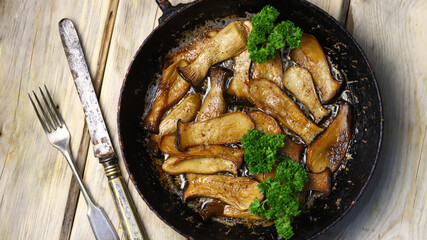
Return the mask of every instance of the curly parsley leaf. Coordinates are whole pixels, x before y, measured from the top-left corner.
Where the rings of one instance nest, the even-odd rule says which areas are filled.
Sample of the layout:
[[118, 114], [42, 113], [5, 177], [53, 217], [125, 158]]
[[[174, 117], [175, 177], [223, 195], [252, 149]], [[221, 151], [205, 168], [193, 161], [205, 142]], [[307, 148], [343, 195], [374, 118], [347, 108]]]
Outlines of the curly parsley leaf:
[[261, 202], [256, 197], [249, 207], [249, 212], [259, 216], [264, 217], [270, 220], [275, 220], [275, 224], [279, 237], [286, 239], [288, 239], [294, 235], [291, 224], [291, 219], [300, 213], [300, 204], [296, 193], [301, 191], [308, 179], [307, 174], [300, 164], [288, 158], [283, 158], [283, 161], [276, 167], [276, 176], [274, 179], [270, 177], [258, 185], [259, 191], [260, 193], [265, 195], [265, 199]]
[[291, 222], [289, 218], [284, 217], [282, 218], [278, 218], [275, 222], [275, 226], [279, 236], [284, 239], [290, 239], [294, 234], [293, 229], [291, 225]]
[[249, 130], [243, 137], [241, 141], [245, 150], [244, 157], [246, 163], [250, 172], [255, 174], [271, 172], [274, 164], [278, 161], [277, 152], [277, 148], [284, 147], [284, 141], [285, 135], [275, 134], [266, 134], [262, 131], [254, 130]]
[[267, 5], [260, 12], [255, 15], [251, 21], [253, 28], [248, 39], [248, 49], [251, 59], [259, 63], [263, 63], [274, 58], [276, 49], [283, 48], [287, 44], [292, 48], [297, 48], [300, 44], [302, 36], [302, 30], [289, 20], [283, 21], [276, 25], [274, 23], [279, 15], [280, 13], [274, 7]]

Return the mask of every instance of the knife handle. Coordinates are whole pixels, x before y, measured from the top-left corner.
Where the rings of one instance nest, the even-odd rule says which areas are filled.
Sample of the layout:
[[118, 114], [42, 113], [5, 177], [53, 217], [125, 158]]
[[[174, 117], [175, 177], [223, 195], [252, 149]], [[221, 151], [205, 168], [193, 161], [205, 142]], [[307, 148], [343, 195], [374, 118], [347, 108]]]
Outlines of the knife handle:
[[114, 157], [105, 161], [100, 161], [103, 165], [110, 189], [121, 221], [123, 229], [125, 230], [126, 238], [130, 240], [148, 240], [146, 233], [139, 218], [134, 204], [131, 197], [128, 189], [120, 172], [119, 167], [117, 163], [117, 158]]

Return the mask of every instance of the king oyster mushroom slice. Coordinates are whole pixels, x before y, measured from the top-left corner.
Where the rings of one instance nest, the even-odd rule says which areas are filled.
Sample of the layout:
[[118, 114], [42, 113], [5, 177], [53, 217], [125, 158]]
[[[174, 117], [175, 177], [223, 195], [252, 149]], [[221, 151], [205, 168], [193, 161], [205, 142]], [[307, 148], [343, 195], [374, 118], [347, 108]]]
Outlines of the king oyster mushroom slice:
[[204, 99], [198, 115], [197, 117], [197, 121], [201, 121], [216, 117], [226, 112], [227, 108], [226, 103], [223, 96], [224, 89], [224, 85], [227, 78], [231, 76], [231, 74], [228, 70], [215, 67], [212, 67], [209, 74], [210, 78], [210, 88]]
[[152, 107], [142, 123], [143, 129], [155, 133], [159, 133], [159, 122], [163, 115], [167, 110], [178, 102], [187, 92], [190, 86], [191, 85], [182, 78], [177, 71], [177, 67], [182, 66], [188, 65], [188, 62], [184, 60], [181, 60], [173, 64], [163, 71], [158, 87], [157, 87]]
[[274, 167], [272, 171], [267, 173], [265, 173], [253, 174], [253, 177], [259, 182], [263, 182], [268, 178], [270, 177], [274, 179], [276, 175], [276, 168]]
[[302, 67], [298, 66], [290, 66], [285, 72], [283, 76], [283, 81], [285, 88], [289, 90], [299, 101], [307, 107], [314, 116], [315, 120], [317, 123], [326, 116], [329, 115], [330, 111], [324, 108], [320, 102], [317, 95], [316, 91], [310, 72], [306, 69]]
[[182, 74], [196, 89], [200, 89], [203, 80], [207, 74], [210, 67], [215, 64], [235, 56], [244, 51], [247, 45], [247, 31], [245, 26], [241, 22], [235, 21], [230, 23], [224, 28], [220, 30], [217, 34], [208, 41], [206, 45], [194, 62], [185, 67], [179, 68]]
[[299, 47], [291, 50], [290, 55], [293, 60], [301, 66], [309, 70], [313, 76], [314, 81], [321, 94], [322, 103], [326, 103], [330, 101], [335, 95], [341, 86], [341, 82], [334, 80], [330, 72], [329, 66], [322, 48], [318, 41], [313, 35], [303, 34], [301, 43]]
[[205, 220], [209, 219], [211, 216], [216, 215], [229, 217], [242, 219], [257, 220], [264, 220], [266, 219], [252, 214], [248, 211], [242, 211], [235, 208], [222, 202], [217, 201], [213, 201], [206, 204], [200, 213], [201, 217]]
[[350, 105], [342, 101], [339, 105], [339, 109], [337, 115], [324, 133], [312, 144], [307, 148], [307, 166], [312, 172], [317, 173], [321, 172], [328, 168], [333, 172], [337, 170], [346, 153], [351, 136], [351, 119], [352, 117]]
[[296, 162], [300, 162], [301, 158], [301, 155], [304, 149], [304, 145], [295, 143], [291, 138], [287, 136], [284, 141], [285, 141], [285, 146], [277, 149], [278, 153], [282, 155], [286, 156], [290, 158]]
[[277, 85], [270, 81], [265, 79], [251, 79], [249, 86], [249, 95], [258, 108], [272, 115], [282, 123], [286, 127], [301, 137], [306, 144], [310, 144], [313, 140], [323, 129], [318, 126], [307, 118], [298, 107]]
[[186, 174], [188, 185], [184, 192], [184, 200], [193, 197], [207, 197], [220, 200], [228, 204], [241, 211], [246, 211], [249, 207], [256, 197], [261, 201], [263, 200], [264, 196], [259, 193], [258, 182], [246, 177], [236, 177], [224, 175], [212, 175], [190, 174]]
[[176, 175], [184, 173], [193, 173], [208, 174], [212, 174], [220, 172], [229, 172], [237, 176], [237, 168], [236, 164], [232, 161], [226, 159], [215, 157], [192, 158], [186, 159], [178, 159], [180, 158], [170, 156], [164, 161], [162, 165], [162, 169], [166, 172], [172, 175]]
[[187, 148], [187, 150], [183, 152], [179, 151], [176, 147], [176, 134], [171, 134], [169, 135], [163, 136], [160, 142], [159, 147], [162, 152], [171, 156], [177, 157], [180, 161], [193, 158], [201, 158], [205, 157], [220, 158], [228, 160], [233, 162], [238, 169], [242, 165], [244, 150], [240, 149], [232, 148], [221, 145], [200, 145], [192, 147]]
[[247, 49], [241, 53], [233, 58], [233, 76], [229, 84], [227, 89], [227, 93], [234, 96], [238, 98], [243, 98], [249, 101], [251, 101], [248, 95], [249, 72], [251, 63], [248, 50]]
[[269, 80], [273, 82], [282, 89], [283, 89], [283, 84], [282, 80], [283, 76], [283, 69], [282, 62], [279, 51], [276, 51], [275, 56], [273, 59], [269, 60], [264, 63], [260, 63], [254, 62], [252, 68], [251, 79], [259, 78], [263, 78]]
[[302, 190], [303, 192], [306, 191], [315, 191], [322, 192], [323, 194], [322, 198], [326, 198], [330, 193], [331, 189], [331, 172], [329, 169], [325, 169], [325, 170], [319, 173], [311, 173], [309, 172], [307, 173], [308, 177], [308, 182], [307, 182]]
[[189, 122], [195, 119], [201, 104], [201, 94], [191, 94], [187, 95], [183, 100], [162, 119], [159, 125], [159, 134], [154, 134], [150, 137], [157, 143], [158, 143], [163, 135], [165, 135], [176, 132], [176, 128], [178, 120], [180, 120], [183, 122]]
[[248, 114], [251, 119], [252, 119], [255, 125], [255, 129], [263, 131], [268, 134], [268, 133], [277, 134], [283, 134], [283, 131], [278, 122], [271, 116], [261, 111], [252, 111], [248, 112]]
[[[249, 77], [251, 62], [250, 56], [247, 47], [243, 52], [233, 57], [233, 76], [228, 85], [227, 90], [227, 94], [232, 95], [238, 98], [242, 98], [248, 100], [246, 101], [252, 102], [248, 95], [248, 89]], [[250, 20], [243, 20], [241, 22], [245, 29], [247, 33], [248, 38], [252, 29], [252, 25]]]
[[215, 28], [213, 29], [209, 29], [205, 31], [190, 43], [180, 49], [167, 58], [165, 65], [166, 67], [182, 59], [186, 60], [190, 63], [194, 61], [200, 53], [206, 46], [207, 42], [221, 30], [216, 28]]
[[170, 107], [178, 102], [185, 94], [191, 85], [181, 77], [176, 70], [177, 67], [183, 67], [194, 61], [200, 53], [205, 47], [208, 41], [219, 32], [219, 29], [209, 29], [202, 34], [189, 44], [183, 47], [169, 57], [167, 58], [160, 82], [156, 92], [155, 99], [152, 108], [143, 122], [143, 128], [154, 133], [158, 133], [158, 123], [163, 115]]
[[178, 121], [177, 126], [177, 147], [180, 151], [184, 151], [189, 147], [200, 145], [223, 144], [235, 143], [240, 142], [242, 137], [247, 133], [247, 131], [254, 128], [254, 124], [250, 118], [243, 112], [238, 111], [235, 112], [224, 114], [214, 118], [199, 122], [182, 123], [181, 121]]

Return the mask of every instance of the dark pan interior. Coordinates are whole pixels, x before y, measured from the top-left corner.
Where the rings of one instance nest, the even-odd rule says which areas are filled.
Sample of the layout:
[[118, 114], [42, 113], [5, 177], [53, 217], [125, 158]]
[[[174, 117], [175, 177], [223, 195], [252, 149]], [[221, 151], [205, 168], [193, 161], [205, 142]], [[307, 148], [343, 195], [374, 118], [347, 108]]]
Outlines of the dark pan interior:
[[346, 160], [348, 171], [342, 170], [335, 177], [334, 190], [326, 200], [317, 200], [312, 209], [296, 218], [294, 222], [295, 239], [304, 239], [318, 236], [336, 222], [354, 205], [369, 181], [377, 161], [382, 135], [382, 111], [380, 95], [372, 69], [364, 54], [348, 33], [333, 19], [321, 10], [308, 3], [301, 1], [277, 1], [243, 0], [239, 1], [219, 0], [206, 0], [190, 4], [183, 8], [175, 15], [159, 25], [145, 41], [136, 54], [123, 84], [119, 106], [118, 119], [120, 143], [125, 163], [133, 181], [141, 196], [154, 212], [166, 223], [185, 236], [197, 239], [273, 239], [277, 238], [274, 227], [263, 228], [259, 227], [249, 228], [240, 224], [231, 228], [213, 221], [203, 221], [200, 216], [182, 202], [179, 197], [171, 193], [161, 185], [158, 171], [151, 161], [143, 143], [144, 133], [140, 127], [140, 121], [144, 108], [144, 102], [148, 86], [157, 68], [157, 59], [179, 44], [176, 40], [183, 37], [182, 33], [210, 20], [235, 15], [244, 17], [246, 12], [257, 12], [267, 4], [275, 6], [281, 13], [280, 17], [294, 22], [306, 32], [316, 36], [333, 63], [337, 65], [346, 80], [345, 90], [351, 92], [349, 100], [353, 110], [353, 130], [348, 154], [352, 157]]

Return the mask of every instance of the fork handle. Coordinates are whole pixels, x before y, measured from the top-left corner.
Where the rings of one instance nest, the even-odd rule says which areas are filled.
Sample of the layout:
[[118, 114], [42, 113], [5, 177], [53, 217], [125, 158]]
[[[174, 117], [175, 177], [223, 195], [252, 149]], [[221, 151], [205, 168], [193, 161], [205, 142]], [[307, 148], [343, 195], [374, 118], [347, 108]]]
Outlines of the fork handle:
[[109, 185], [122, 225], [125, 230], [126, 236], [127, 239], [138, 240], [148, 240], [147, 235], [137, 215], [137, 211], [131, 197], [127, 187], [122, 176], [121, 176], [119, 167], [117, 163], [117, 159], [118, 158], [114, 157], [107, 160], [100, 160], [104, 167], [105, 173], [107, 177]]
[[88, 192], [80, 176], [74, 163], [72, 154], [69, 145], [63, 149], [59, 149], [63, 154], [67, 161], [78, 183], [85, 200], [87, 204], [87, 216], [89, 220], [92, 229], [95, 237], [98, 240], [118, 240], [119, 238], [116, 232], [114, 227], [109, 219], [107, 215], [102, 208], [95, 204]]

